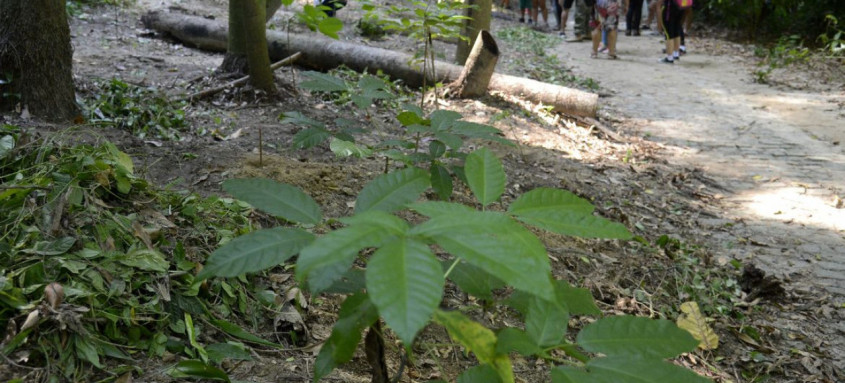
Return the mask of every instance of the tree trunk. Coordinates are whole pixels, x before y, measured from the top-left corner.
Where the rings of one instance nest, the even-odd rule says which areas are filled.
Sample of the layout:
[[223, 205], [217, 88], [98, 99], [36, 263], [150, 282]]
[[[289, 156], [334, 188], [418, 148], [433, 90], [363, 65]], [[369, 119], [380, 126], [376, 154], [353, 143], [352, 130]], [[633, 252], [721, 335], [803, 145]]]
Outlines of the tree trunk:
[[457, 42], [456, 57], [456, 63], [459, 65], [464, 65], [470, 53], [471, 49], [474, 45], [479, 32], [483, 30], [490, 30], [492, 9], [492, 0], [466, 0], [466, 5], [470, 6], [465, 11], [464, 15], [471, 18], [463, 21], [461, 35], [469, 39], [469, 42], [461, 39]]
[[72, 75], [72, 51], [69, 28], [66, 15], [65, 2], [61, 0], [0, 0], [0, 78], [8, 83], [0, 86], [0, 110], [12, 107], [19, 102], [33, 115], [53, 121], [69, 121], [79, 116], [79, 109], [76, 103]]
[[271, 93], [275, 92], [274, 78], [270, 66], [270, 60], [268, 55], [265, 25], [267, 18], [266, 14], [268, 9], [277, 8], [275, 2], [262, 0], [229, 0], [229, 30], [233, 32], [227, 38], [227, 53], [220, 67], [221, 71], [240, 75], [249, 74], [250, 78], [250, 84], [257, 88]]
[[244, 32], [250, 79], [250, 83], [255, 87], [270, 93], [275, 93], [274, 75], [270, 67], [270, 60], [267, 46], [266, 31], [265, 25], [266, 21], [266, 15], [265, 2], [262, 0], [241, 0], [243, 7], [243, 19]]
[[461, 98], [468, 98], [481, 96], [486, 94], [493, 73], [498, 60], [499, 52], [497, 45], [491, 34], [485, 30], [482, 30], [476, 39], [475, 44], [458, 79], [449, 86], [454, 89], [454, 93]]
[[[307, 67], [323, 70], [334, 68], [342, 64], [354, 70], [375, 72], [380, 69], [386, 74], [397, 79], [401, 79], [409, 86], [420, 87], [423, 83], [423, 74], [419, 65], [409, 65], [412, 57], [408, 54], [334, 40], [313, 34], [309, 35], [288, 34], [269, 30], [267, 36], [270, 55], [275, 61], [300, 51], [304, 55], [296, 62]], [[488, 89], [524, 97], [531, 101], [551, 106], [556, 111], [578, 116], [595, 117], [598, 104], [598, 95], [592, 93], [518, 77], [493, 73]], [[211, 50], [225, 51], [227, 29], [225, 24], [195, 16], [156, 12], [150, 12], [142, 17], [146, 27], [167, 33], [187, 43]], [[437, 62], [435, 78], [429, 77], [425, 82], [430, 84], [436, 81], [447, 83], [458, 78], [464, 67], [445, 63]]]

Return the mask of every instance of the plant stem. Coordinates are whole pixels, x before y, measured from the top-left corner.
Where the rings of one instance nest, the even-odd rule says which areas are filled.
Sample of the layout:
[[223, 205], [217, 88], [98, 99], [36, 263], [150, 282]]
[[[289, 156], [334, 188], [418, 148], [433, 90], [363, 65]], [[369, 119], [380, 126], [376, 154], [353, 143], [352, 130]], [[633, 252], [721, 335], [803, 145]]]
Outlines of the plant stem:
[[460, 259], [456, 258], [444, 275], [444, 279], [447, 278], [460, 261]]

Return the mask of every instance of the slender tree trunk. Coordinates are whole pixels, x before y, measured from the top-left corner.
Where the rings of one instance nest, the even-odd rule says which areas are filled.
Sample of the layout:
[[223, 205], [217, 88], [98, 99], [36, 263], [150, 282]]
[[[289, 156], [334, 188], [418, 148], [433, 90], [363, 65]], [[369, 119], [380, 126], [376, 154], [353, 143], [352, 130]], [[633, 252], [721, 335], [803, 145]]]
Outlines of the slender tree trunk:
[[6, 109], [20, 103], [27, 108], [32, 115], [54, 121], [67, 121], [79, 116], [79, 109], [76, 103], [72, 75], [72, 51], [69, 28], [66, 15], [65, 2], [61, 0], [0, 0], [0, 78], [8, 84], [0, 84], [0, 109]]
[[468, 42], [460, 38], [457, 44], [456, 57], [456, 64], [463, 65], [468, 57], [478, 35], [481, 30], [490, 30], [492, 9], [492, 0], [466, 0], [466, 4], [470, 7], [465, 10], [465, 15], [471, 19], [463, 21], [461, 35], [468, 38]]
[[487, 90], [498, 60], [499, 52], [497, 45], [491, 34], [485, 30], [482, 30], [476, 39], [475, 44], [458, 79], [450, 85], [458, 97], [463, 98], [479, 97], [486, 94]]
[[274, 78], [270, 66], [270, 62], [267, 47], [265, 24], [268, 10], [275, 11], [280, 3], [272, 0], [268, 4], [267, 0], [229, 0], [229, 32], [227, 46], [227, 53], [220, 67], [221, 71], [242, 75], [250, 74], [250, 82], [254, 87], [269, 92], [275, 92]]
[[257, 88], [271, 93], [275, 93], [274, 75], [270, 67], [270, 60], [268, 50], [265, 25], [266, 19], [265, 1], [261, 0], [243, 0], [243, 16], [244, 37], [251, 84]]

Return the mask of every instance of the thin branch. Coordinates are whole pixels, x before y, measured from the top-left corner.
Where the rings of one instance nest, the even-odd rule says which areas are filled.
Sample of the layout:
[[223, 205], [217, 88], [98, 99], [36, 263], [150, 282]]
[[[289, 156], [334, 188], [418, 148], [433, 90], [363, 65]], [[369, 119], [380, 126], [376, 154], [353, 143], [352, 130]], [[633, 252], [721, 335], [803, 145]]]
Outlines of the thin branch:
[[[192, 101], [201, 99], [213, 95], [231, 87], [241, 86], [249, 80], [250, 76], [245, 76], [238, 79], [218, 87], [205, 90], [175, 100], [176, 102], [181, 101]], [[292, 63], [301, 56], [301, 52], [298, 52], [286, 58], [271, 65], [270, 67], [272, 71], [276, 70], [285, 65]]]

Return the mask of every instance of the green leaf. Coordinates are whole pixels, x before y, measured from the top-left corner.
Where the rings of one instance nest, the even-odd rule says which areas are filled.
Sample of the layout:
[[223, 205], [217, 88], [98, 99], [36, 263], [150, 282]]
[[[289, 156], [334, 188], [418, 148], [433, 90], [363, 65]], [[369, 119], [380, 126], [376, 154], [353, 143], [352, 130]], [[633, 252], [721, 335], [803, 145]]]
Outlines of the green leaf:
[[525, 223], [552, 232], [565, 235], [570, 235], [585, 238], [630, 239], [632, 236], [625, 226], [607, 219], [589, 214], [575, 212], [543, 211], [532, 211], [515, 214], [516, 218]]
[[5, 135], [0, 138], [0, 160], [4, 159], [12, 150], [15, 146], [15, 138], [11, 135]]
[[237, 325], [221, 319], [210, 319], [211, 323], [226, 333], [237, 338], [253, 343], [278, 348], [285, 348], [284, 346], [262, 339], [246, 331]]
[[79, 358], [84, 360], [90, 363], [94, 366], [98, 368], [103, 368], [103, 366], [100, 362], [99, 354], [95, 346], [88, 341], [85, 337], [75, 336], [74, 344], [76, 349], [76, 353]]
[[537, 298], [533, 298], [529, 304], [528, 311], [525, 320], [525, 327], [527, 335], [539, 346], [542, 348], [559, 345], [563, 342], [568, 327], [569, 315], [568, 311], [561, 303], [548, 301]]
[[488, 148], [481, 148], [468, 155], [465, 164], [465, 172], [469, 186], [472, 191], [480, 203], [485, 206], [495, 201], [501, 196], [504, 191], [506, 177], [500, 160]]
[[445, 130], [451, 127], [455, 122], [463, 117], [460, 113], [454, 111], [439, 109], [432, 112], [429, 116], [431, 123], [431, 127], [435, 130]]
[[335, 324], [329, 337], [325, 342], [316, 359], [314, 369], [314, 382], [318, 381], [340, 365], [350, 361], [361, 339], [363, 330], [375, 323], [378, 318], [378, 312], [375, 307], [365, 294], [356, 294], [347, 298], [343, 303], [340, 310], [338, 320]]
[[497, 352], [506, 354], [512, 352], [516, 352], [524, 356], [536, 355], [542, 351], [535, 341], [525, 332], [519, 329], [511, 327], [507, 327], [497, 334], [498, 339], [496, 349]]
[[402, 236], [378, 249], [367, 264], [366, 275], [366, 283], [368, 294], [387, 324], [406, 345], [411, 345], [416, 335], [427, 323], [440, 302], [445, 282], [440, 264], [426, 244]]
[[431, 175], [430, 181], [433, 189], [441, 200], [448, 200], [452, 194], [453, 186], [451, 175], [445, 167], [437, 164], [433, 164], [430, 169]]
[[217, 380], [221, 381], [230, 382], [230, 379], [224, 371], [218, 368], [208, 365], [200, 360], [183, 360], [176, 364], [176, 365], [171, 373], [171, 375], [177, 378], [188, 377], [203, 379]]
[[495, 369], [488, 365], [480, 365], [469, 369], [462, 373], [457, 379], [457, 383], [502, 383]]
[[574, 287], [570, 285], [564, 280], [556, 280], [556, 290], [557, 298], [566, 305], [571, 315], [601, 315], [601, 312], [597, 306], [591, 292], [587, 289]]
[[463, 204], [437, 201], [426, 201], [424, 202], [419, 202], [408, 205], [411, 209], [425, 216], [432, 217], [442, 215], [448, 215], [458, 213], [475, 213], [475, 210]]
[[621, 382], [644, 383], [665, 383], [669, 382], [700, 383], [712, 382], [708, 379], [700, 376], [689, 370], [665, 361], [660, 360], [639, 358], [635, 356], [615, 356], [617, 357], [594, 358], [586, 365], [586, 370], [575, 367], [558, 367], [552, 370], [552, 383], [614, 383]]
[[[460, 261], [452, 270], [448, 277], [452, 281], [463, 291], [481, 299], [492, 300], [493, 296], [492, 291], [505, 286], [504, 282], [494, 276], [479, 268], [465, 262]], [[442, 264], [444, 272], [453, 264], [454, 260], [443, 260]]]
[[151, 271], [164, 272], [168, 270], [170, 264], [164, 257], [162, 254], [155, 250], [147, 249], [136, 249], [131, 251], [124, 256], [118, 258], [119, 262], [124, 265], [142, 270]]
[[454, 150], [459, 149], [463, 145], [463, 141], [460, 136], [455, 134], [444, 131], [438, 131], [433, 134], [438, 140], [442, 141], [445, 145]]
[[323, 128], [309, 128], [298, 131], [294, 136], [292, 140], [292, 146], [297, 149], [307, 149], [318, 145], [331, 137], [331, 133]]
[[364, 248], [378, 246], [393, 235], [382, 227], [377, 225], [355, 225], [333, 231], [317, 239], [301, 251], [297, 261], [296, 272], [297, 278], [301, 281], [307, 279], [310, 289], [314, 292], [319, 292], [329, 287], [343, 275], [349, 268], [360, 250]]
[[688, 332], [677, 327], [673, 322], [666, 320], [654, 320], [642, 317], [626, 316], [614, 316], [600, 319], [581, 330], [577, 337], [577, 343], [587, 351], [613, 356], [639, 355], [643, 357], [662, 359], [674, 357], [684, 352], [693, 351], [699, 343]]
[[507, 354], [497, 352], [496, 348], [497, 338], [493, 332], [482, 325], [471, 320], [459, 312], [448, 312], [437, 309], [433, 318], [435, 322], [445, 327], [451, 338], [474, 354], [481, 363], [489, 365], [495, 370], [503, 383], [514, 383], [512, 367]]
[[[301, 74], [309, 79], [300, 83], [300, 87], [305, 89], [314, 91], [333, 92], [347, 91], [349, 89], [344, 80], [334, 76], [320, 72], [312, 71], [306, 71]], [[292, 115], [292, 113], [285, 113], [285, 116]], [[287, 121], [283, 120], [282, 122], [294, 122], [292, 121]]]
[[320, 32], [325, 35], [334, 39], [339, 39], [338, 32], [343, 29], [343, 23], [339, 19], [332, 17], [327, 17], [320, 21], [317, 27]]
[[60, 255], [65, 253], [71, 249], [76, 242], [75, 237], [64, 237], [49, 241], [39, 241], [30, 249], [26, 249], [22, 251], [29, 254], [46, 255], [50, 256], [55, 255]]
[[213, 363], [218, 364], [227, 359], [234, 360], [252, 360], [252, 357], [243, 344], [237, 343], [229, 342], [227, 343], [219, 343], [208, 345], [206, 348], [209, 360]]
[[548, 258], [544, 246], [533, 234], [504, 214], [493, 212], [469, 212], [456, 210], [451, 213], [440, 214], [411, 230], [411, 234], [431, 238], [446, 251], [465, 260], [517, 288], [547, 300], [552, 300], [554, 295]]
[[260, 230], [237, 237], [216, 250], [210, 255], [202, 271], [197, 275], [197, 279], [204, 279], [211, 276], [224, 277], [233, 277], [270, 268], [281, 264], [297, 253], [314, 240], [314, 235], [303, 230], [294, 228], [277, 227], [269, 229]]
[[321, 220], [321, 212], [319, 207], [313, 199], [296, 187], [265, 178], [252, 178], [248, 179], [230, 179], [223, 182], [223, 189], [236, 198], [246, 202], [258, 209], [270, 214], [292, 222], [296, 222], [312, 224], [318, 224]]
[[419, 114], [413, 111], [403, 111], [397, 115], [397, 119], [402, 125], [407, 127], [413, 125], [419, 125], [423, 124], [424, 120]]
[[405, 169], [381, 175], [369, 182], [358, 195], [355, 208], [356, 213], [371, 210], [394, 211], [419, 198], [420, 194], [429, 186], [429, 173], [419, 168], [410, 167]]
[[358, 145], [353, 142], [347, 141], [334, 137], [330, 140], [330, 150], [338, 157], [348, 157], [353, 156], [359, 158], [364, 158], [372, 155], [372, 150], [368, 148]]
[[188, 313], [185, 313], [184, 316], [185, 320], [185, 324], [186, 330], [190, 344], [194, 349], [196, 349], [201, 358], [203, 362], [208, 362], [208, 356], [206, 351], [202, 345], [197, 342], [197, 336], [196, 329], [193, 324], [192, 316]]
[[588, 201], [566, 190], [550, 188], [537, 188], [523, 194], [518, 198], [509, 206], [508, 211], [513, 214], [519, 214], [523, 213], [527, 214], [540, 211], [575, 212], [590, 214], [594, 211], [594, 206]]
[[443, 142], [438, 140], [434, 140], [429, 143], [429, 153], [432, 159], [438, 158], [444, 155], [446, 151], [446, 146]]
[[369, 226], [374, 226], [392, 235], [400, 236], [405, 234], [409, 229], [408, 223], [401, 219], [387, 212], [375, 210], [371, 210], [348, 217], [340, 218], [339, 221], [350, 226], [356, 225]]

